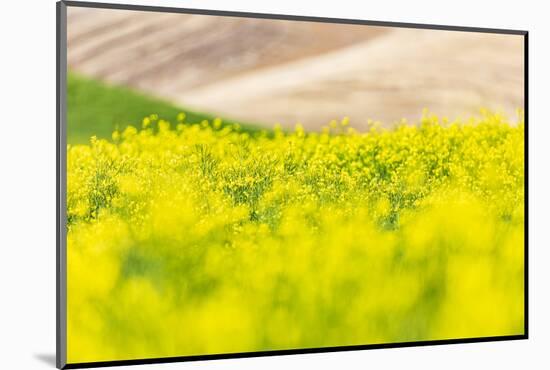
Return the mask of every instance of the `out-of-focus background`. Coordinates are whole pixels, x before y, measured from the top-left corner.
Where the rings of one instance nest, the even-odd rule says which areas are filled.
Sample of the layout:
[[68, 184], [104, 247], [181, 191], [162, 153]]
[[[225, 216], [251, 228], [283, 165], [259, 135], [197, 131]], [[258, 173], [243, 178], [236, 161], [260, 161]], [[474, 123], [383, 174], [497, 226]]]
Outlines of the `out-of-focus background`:
[[242, 122], [245, 127], [272, 127], [276, 122], [290, 128], [299, 122], [307, 129], [316, 130], [331, 120], [348, 116], [353, 126], [359, 129], [365, 128], [369, 119], [381, 121], [388, 127], [404, 118], [413, 123], [419, 120], [424, 108], [451, 119], [479, 114], [480, 107], [501, 112], [514, 119], [516, 110], [524, 105], [523, 36], [449, 31], [429, 30], [260, 19], [69, 7], [68, 11], [69, 117], [69, 142], [86, 142], [91, 134], [107, 135], [113, 128], [139, 122], [143, 116], [154, 113], [173, 120], [178, 111], [186, 111], [189, 120], [217, 117]]

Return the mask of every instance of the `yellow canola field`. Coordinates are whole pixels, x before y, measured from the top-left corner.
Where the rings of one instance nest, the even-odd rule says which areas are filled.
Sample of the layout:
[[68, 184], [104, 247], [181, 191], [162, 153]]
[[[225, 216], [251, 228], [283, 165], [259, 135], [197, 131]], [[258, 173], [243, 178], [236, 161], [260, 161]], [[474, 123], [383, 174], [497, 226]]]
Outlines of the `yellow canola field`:
[[426, 115], [419, 126], [403, 125], [388, 131], [374, 125], [364, 134], [349, 127], [349, 121], [333, 122], [319, 133], [306, 132], [298, 125], [292, 133], [279, 129], [247, 134], [234, 125], [225, 127], [220, 120], [189, 124], [182, 113], [175, 127], [153, 115], [144, 119], [142, 128], [129, 127], [113, 134], [112, 141], [92, 139], [90, 144], [67, 147], [68, 363], [398, 342], [523, 334], [524, 314], [524, 120], [511, 124], [499, 115], [488, 113], [465, 122], [450, 122]]

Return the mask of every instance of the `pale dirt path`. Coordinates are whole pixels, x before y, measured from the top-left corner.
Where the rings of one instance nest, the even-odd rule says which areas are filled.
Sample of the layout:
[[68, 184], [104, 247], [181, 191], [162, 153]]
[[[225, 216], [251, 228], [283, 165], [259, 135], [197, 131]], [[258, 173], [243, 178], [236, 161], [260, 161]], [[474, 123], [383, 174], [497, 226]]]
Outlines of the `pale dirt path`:
[[363, 128], [369, 118], [391, 123], [405, 117], [415, 122], [424, 107], [449, 118], [478, 114], [480, 106], [501, 111], [513, 117], [516, 108], [523, 107], [523, 39], [519, 36], [389, 28], [205, 16], [69, 8], [69, 65], [73, 70], [112, 82], [127, 85], [170, 100], [187, 107], [245, 121], [262, 122], [269, 126], [276, 122], [291, 126], [298, 121], [308, 128], [317, 129], [332, 119], [349, 116], [354, 126]]
[[523, 91], [522, 38], [515, 36], [480, 35], [468, 33], [416, 30], [396, 30], [379, 38], [320, 56], [261, 70], [175, 97], [192, 106], [214, 110], [231, 116], [290, 124], [300, 120], [306, 127], [313, 128], [332, 119], [348, 115], [355, 126], [363, 128], [369, 118], [389, 123], [397, 121], [404, 117], [417, 121], [424, 107], [451, 118], [478, 114], [481, 107], [500, 111], [515, 118], [515, 109], [523, 106]]

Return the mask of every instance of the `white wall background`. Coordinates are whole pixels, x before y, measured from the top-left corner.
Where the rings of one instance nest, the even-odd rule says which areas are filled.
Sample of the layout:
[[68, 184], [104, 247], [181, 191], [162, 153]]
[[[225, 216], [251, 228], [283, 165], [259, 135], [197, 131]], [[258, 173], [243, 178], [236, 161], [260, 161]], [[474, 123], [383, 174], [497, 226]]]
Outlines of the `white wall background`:
[[[0, 368], [27, 369], [53, 368], [55, 348], [55, 38], [55, 0], [11, 0], [3, 3], [0, 15], [1, 39], [0, 48], [0, 172], [0, 354]], [[550, 346], [550, 289], [550, 239], [545, 228], [549, 222], [550, 146], [546, 141], [550, 139], [550, 25], [543, 1], [488, 1], [387, 0], [370, 2], [351, 0], [326, 1], [286, 0], [257, 1], [249, 0], [127, 0], [126, 3], [255, 12], [485, 27], [523, 29], [530, 30], [529, 90], [530, 162], [529, 192], [530, 202], [530, 339], [526, 341], [503, 342], [362, 351], [140, 366], [139, 369], [198, 369], [221, 370], [331, 368], [361, 369], [372, 368], [442, 369], [487, 368], [494, 369], [549, 368], [548, 350]]]

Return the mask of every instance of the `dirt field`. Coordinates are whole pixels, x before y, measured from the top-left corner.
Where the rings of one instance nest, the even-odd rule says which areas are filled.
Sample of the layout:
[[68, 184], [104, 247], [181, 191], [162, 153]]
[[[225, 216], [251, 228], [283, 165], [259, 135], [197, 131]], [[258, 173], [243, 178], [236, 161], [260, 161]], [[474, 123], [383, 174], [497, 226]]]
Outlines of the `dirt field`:
[[110, 82], [126, 85], [189, 107], [231, 118], [264, 123], [269, 127], [276, 121], [288, 126], [300, 121], [306, 128], [315, 129], [331, 120], [349, 116], [354, 127], [364, 127], [369, 118], [390, 124], [405, 117], [412, 121], [418, 119], [423, 108], [451, 118], [478, 113], [480, 106], [501, 111], [513, 117], [516, 109], [523, 107], [523, 38], [519, 36], [345, 25], [207, 16], [77, 8], [69, 8], [68, 37], [68, 61], [72, 70]]

